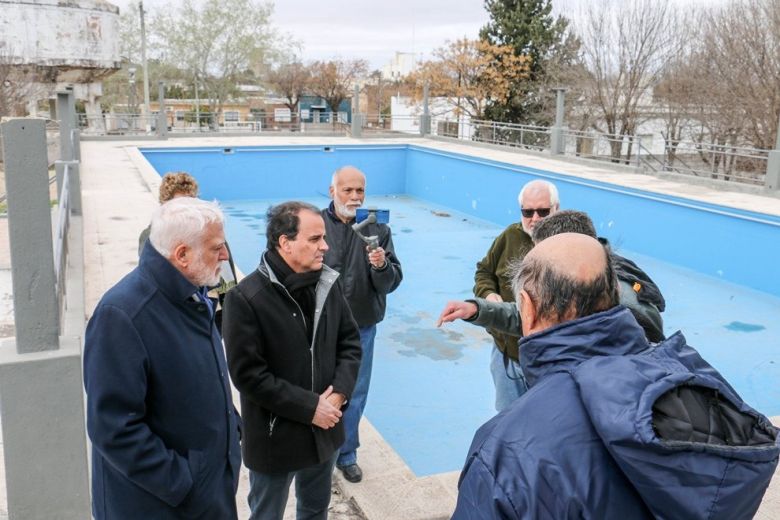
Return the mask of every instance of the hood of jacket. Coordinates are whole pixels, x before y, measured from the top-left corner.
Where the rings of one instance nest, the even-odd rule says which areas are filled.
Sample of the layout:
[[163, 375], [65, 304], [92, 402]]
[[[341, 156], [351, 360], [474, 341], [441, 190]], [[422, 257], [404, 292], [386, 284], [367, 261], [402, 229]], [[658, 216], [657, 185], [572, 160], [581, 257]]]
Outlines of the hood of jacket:
[[530, 386], [549, 373], [565, 371], [572, 375], [587, 415], [608, 452], [649, 509], [658, 518], [752, 518], [774, 473], [780, 452], [780, 437], [767, 418], [746, 404], [724, 378], [693, 349], [679, 332], [657, 345], [648, 344], [641, 329], [627, 308], [617, 307], [604, 312], [560, 325], [524, 339], [521, 344], [525, 354], [521, 361]]
[[523, 354], [520, 360], [521, 367], [530, 387], [547, 374], [573, 370], [581, 363], [593, 357], [604, 356], [619, 356], [640, 352], [650, 347], [642, 330], [629, 310], [620, 305], [606, 311], [563, 323], [537, 333], [522, 337], [519, 342], [519, 347]]

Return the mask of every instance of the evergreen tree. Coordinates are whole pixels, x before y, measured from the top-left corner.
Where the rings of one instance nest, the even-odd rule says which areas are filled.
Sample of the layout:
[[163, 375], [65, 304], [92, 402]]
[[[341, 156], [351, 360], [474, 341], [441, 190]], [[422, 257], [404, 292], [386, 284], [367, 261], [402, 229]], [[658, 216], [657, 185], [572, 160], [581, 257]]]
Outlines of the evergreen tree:
[[491, 103], [486, 112], [486, 117], [493, 120], [529, 124], [550, 124], [551, 119], [549, 86], [553, 86], [577, 60], [579, 44], [577, 39], [569, 30], [569, 21], [563, 16], [554, 17], [551, 13], [552, 5], [550, 0], [485, 0], [485, 7], [490, 15], [490, 21], [480, 30], [480, 37], [491, 44], [511, 46], [517, 56], [526, 56], [530, 59], [528, 76], [513, 83], [511, 96], [503, 103]]

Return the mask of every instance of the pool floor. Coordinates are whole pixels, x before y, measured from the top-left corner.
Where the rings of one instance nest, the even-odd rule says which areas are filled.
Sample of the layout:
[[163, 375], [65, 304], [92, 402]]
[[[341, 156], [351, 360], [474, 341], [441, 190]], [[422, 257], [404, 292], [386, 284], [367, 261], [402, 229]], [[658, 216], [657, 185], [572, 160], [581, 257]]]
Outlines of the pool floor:
[[[492, 340], [482, 329], [460, 321], [437, 329], [434, 323], [447, 300], [471, 298], [475, 265], [504, 227], [408, 196], [369, 197], [365, 205], [389, 209], [395, 247], [404, 271], [404, 282], [388, 299], [387, 316], [378, 328], [371, 388], [365, 415], [418, 477], [461, 469], [474, 431], [494, 414], [492, 381], [488, 367]], [[679, 329], [696, 349], [727, 378], [747, 402], [769, 416], [780, 414], [780, 298], [723, 281], [619, 248], [621, 244], [612, 244], [619, 253], [635, 261], [656, 281], [666, 298], [665, 327], [667, 335]], [[228, 217], [227, 235], [236, 263], [245, 274], [254, 269], [265, 246], [265, 211], [278, 200], [221, 201]], [[302, 199], [321, 208], [330, 202], [324, 197]]]

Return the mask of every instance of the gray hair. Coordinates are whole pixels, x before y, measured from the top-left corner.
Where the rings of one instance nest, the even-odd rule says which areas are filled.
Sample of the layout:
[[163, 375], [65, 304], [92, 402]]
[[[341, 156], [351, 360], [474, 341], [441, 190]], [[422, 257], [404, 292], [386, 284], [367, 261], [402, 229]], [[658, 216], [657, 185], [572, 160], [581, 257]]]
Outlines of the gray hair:
[[183, 244], [193, 247], [198, 247], [207, 225], [215, 223], [220, 224], [224, 223], [225, 218], [217, 202], [209, 202], [190, 197], [177, 197], [161, 205], [153, 214], [149, 239], [152, 245], [162, 256], [169, 258], [178, 245]]
[[556, 270], [550, 262], [533, 257], [514, 262], [509, 266], [512, 277], [512, 288], [519, 306], [521, 300], [519, 296], [521, 290], [525, 290], [536, 304], [539, 317], [555, 323], [576, 319], [612, 308], [619, 304], [619, 293], [616, 276], [608, 248], [603, 245], [606, 267], [600, 275], [591, 280], [583, 281], [572, 279]]
[[522, 209], [522, 202], [523, 196], [527, 189], [532, 186], [535, 187], [546, 187], [550, 195], [550, 203], [551, 207], [557, 207], [560, 201], [558, 191], [555, 185], [549, 181], [536, 179], [527, 183], [523, 186], [518, 195], [518, 204]]
[[570, 210], [562, 210], [542, 219], [534, 226], [532, 234], [532, 239], [535, 244], [540, 242], [545, 239], [561, 233], [577, 233], [586, 235], [593, 238], [597, 238], [596, 230], [592, 221], [586, 213], [580, 211]]

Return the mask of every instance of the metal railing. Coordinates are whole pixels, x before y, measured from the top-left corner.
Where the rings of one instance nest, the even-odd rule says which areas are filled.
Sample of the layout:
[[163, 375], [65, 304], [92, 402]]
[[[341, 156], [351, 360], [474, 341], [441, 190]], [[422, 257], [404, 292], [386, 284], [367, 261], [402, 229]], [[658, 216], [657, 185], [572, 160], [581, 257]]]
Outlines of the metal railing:
[[662, 159], [663, 165], [660, 171], [666, 171], [699, 177], [763, 186], [767, 169], [769, 150], [715, 144], [692, 141], [682, 141], [670, 143], [666, 140]]
[[95, 116], [90, 116], [86, 114], [79, 114], [78, 125], [82, 132], [86, 135], [154, 135], [156, 131], [157, 119], [155, 115], [146, 116], [141, 114], [129, 113], [108, 113]]
[[547, 127], [496, 122], [492, 121], [459, 119], [461, 120], [451, 120], [444, 118], [432, 118], [431, 133], [436, 136], [453, 138], [484, 143], [536, 150], [545, 150], [550, 148], [551, 136], [551, 129]]
[[[236, 118], [229, 113], [167, 111], [166, 115], [167, 131], [172, 134], [215, 133], [266, 133], [305, 132], [328, 133], [336, 135], [343, 135], [348, 125], [347, 116], [342, 113], [316, 112], [306, 114], [292, 113], [280, 115], [258, 113], [250, 115], [244, 119]], [[134, 114], [107, 113], [97, 116], [79, 115], [79, 127], [85, 135], [99, 136], [108, 135], [157, 135], [158, 116], [156, 112], [149, 116]]]
[[55, 225], [53, 241], [54, 263], [56, 286], [56, 294], [61, 315], [64, 311], [65, 307], [66, 285], [65, 275], [68, 255], [68, 235], [70, 222], [71, 206], [71, 195], [70, 178], [71, 164], [65, 164], [63, 177], [58, 196], [58, 202], [57, 217]]
[[402, 134], [420, 135], [420, 116], [411, 115], [407, 116], [396, 116], [381, 114], [361, 114], [361, 126], [364, 135], [393, 133]]
[[643, 148], [640, 136], [615, 136], [596, 132], [580, 131], [568, 129], [562, 129], [563, 145], [562, 154], [571, 156], [620, 164], [638, 166], [641, 162], [641, 152]]

